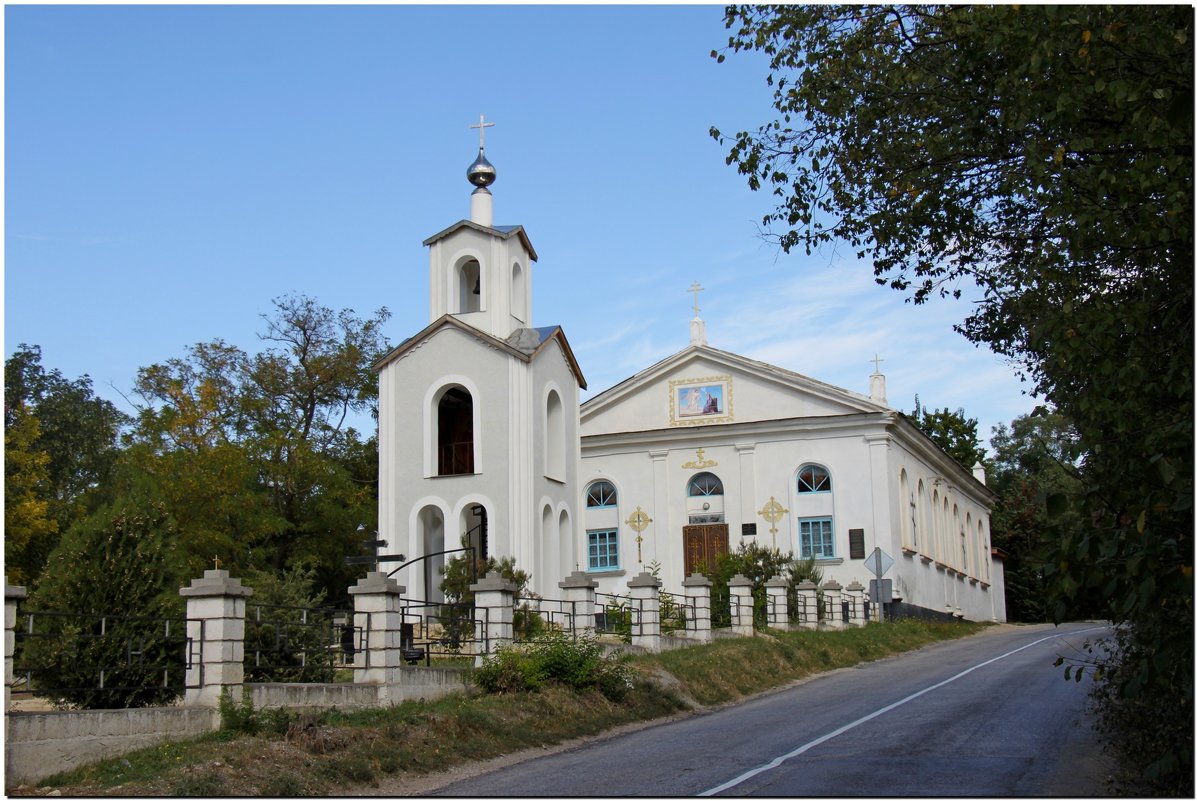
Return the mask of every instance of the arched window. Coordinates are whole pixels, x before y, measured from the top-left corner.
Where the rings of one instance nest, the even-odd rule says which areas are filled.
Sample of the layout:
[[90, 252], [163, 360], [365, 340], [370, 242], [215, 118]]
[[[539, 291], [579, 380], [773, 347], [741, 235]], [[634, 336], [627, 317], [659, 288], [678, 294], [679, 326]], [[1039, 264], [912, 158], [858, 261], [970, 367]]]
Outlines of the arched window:
[[521, 322], [527, 322], [526, 298], [527, 294], [524, 270], [517, 261], [512, 267], [511, 276], [511, 293], [510, 306], [512, 315]]
[[798, 493], [831, 492], [831, 487], [830, 477], [826, 469], [818, 465], [809, 464], [802, 467], [798, 474]]
[[927, 546], [926, 540], [929, 535], [928, 527], [925, 523], [926, 507], [925, 487], [921, 479], [918, 484], [916, 506], [915, 526], [913, 536], [915, 549], [919, 549], [919, 537], [920, 529], [923, 533], [924, 543], [924, 550]]
[[914, 498], [911, 494], [906, 470], [900, 470], [899, 482], [898, 511], [900, 516], [901, 538], [902, 545], [908, 548], [913, 548], [914, 514], [915, 509]]
[[602, 508], [615, 506], [617, 502], [617, 494], [614, 486], [610, 481], [601, 480], [593, 483], [588, 487], [586, 504], [587, 508]]
[[545, 475], [557, 479], [564, 480], [566, 476], [565, 463], [565, 427], [563, 405], [560, 397], [555, 390], [550, 390], [546, 402], [546, 436]]
[[438, 475], [451, 475], [470, 474], [474, 472], [473, 433], [473, 403], [471, 395], [465, 389], [456, 386], [447, 390], [442, 396], [437, 407]]
[[[619, 520], [617, 490], [611, 481], [601, 479], [590, 482], [586, 494], [586, 510], [584, 514], [586, 558], [587, 571], [619, 570]], [[566, 513], [562, 511], [563, 539], [568, 523]]]
[[989, 567], [991, 559], [991, 552], [985, 534], [984, 525], [983, 521], [978, 521], [978, 528], [977, 532], [978, 542], [978, 556], [980, 567], [979, 574], [979, 578], [987, 584], [990, 580], [990, 572]]
[[481, 311], [482, 292], [480, 263], [475, 259], [470, 259], [460, 264], [457, 270], [458, 313], [469, 313]]
[[696, 474], [688, 484], [688, 496], [693, 497], [698, 497], [721, 496], [725, 493], [722, 483], [718, 477], [708, 472]]

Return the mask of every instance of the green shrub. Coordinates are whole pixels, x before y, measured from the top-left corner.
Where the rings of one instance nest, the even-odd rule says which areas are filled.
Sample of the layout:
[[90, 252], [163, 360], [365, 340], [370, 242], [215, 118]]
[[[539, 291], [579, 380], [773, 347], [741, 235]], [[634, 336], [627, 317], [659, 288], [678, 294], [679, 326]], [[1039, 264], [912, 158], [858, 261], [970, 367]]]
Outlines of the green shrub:
[[475, 684], [488, 692], [500, 694], [515, 692], [526, 692], [538, 690], [543, 685], [545, 680], [538, 665], [529, 653], [521, 648], [513, 647], [500, 647], [496, 653], [485, 658], [483, 665], [474, 671]]
[[553, 632], [546, 638], [525, 646], [500, 648], [497, 653], [485, 659], [483, 665], [475, 671], [475, 683], [487, 692], [498, 693], [536, 691], [551, 681], [579, 692], [596, 689], [611, 701], [620, 701], [632, 686], [632, 674], [621, 655], [604, 656], [602, 648], [593, 637], [585, 636], [574, 639], [559, 632]]
[[[44, 688], [50, 697], [87, 709], [112, 709], [170, 704], [180, 693], [186, 661], [181, 621], [183, 610], [169, 544], [176, 535], [174, 524], [164, 505], [150, 497], [136, 496], [120, 500], [73, 524], [51, 554], [38, 588], [29, 600], [28, 609], [55, 614], [35, 618], [35, 636], [18, 641], [17, 663], [31, 669], [34, 688]], [[170, 638], [166, 636], [165, 618], [175, 619]], [[169, 674], [171, 686], [164, 686], [163, 673]]]

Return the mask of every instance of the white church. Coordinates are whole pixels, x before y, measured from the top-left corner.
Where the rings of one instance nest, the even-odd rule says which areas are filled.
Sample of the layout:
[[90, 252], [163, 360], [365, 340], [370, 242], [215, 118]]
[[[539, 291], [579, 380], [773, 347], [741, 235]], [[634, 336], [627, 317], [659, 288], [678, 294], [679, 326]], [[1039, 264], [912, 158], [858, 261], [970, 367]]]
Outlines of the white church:
[[602, 593], [625, 594], [627, 581], [656, 565], [665, 591], [680, 593], [685, 576], [748, 541], [817, 560], [825, 580], [868, 585], [867, 559], [879, 546], [891, 559], [892, 595], [910, 613], [926, 611], [978, 621], [1005, 621], [1003, 569], [990, 544], [989, 511], [995, 499], [979, 465], [967, 471], [886, 402], [884, 376], [874, 371], [867, 396], [709, 346], [696, 297], [688, 347], [579, 404], [586, 380], [561, 327], [533, 325], [532, 282], [537, 253], [522, 225], [494, 225], [492, 192], [496, 171], [486, 159], [482, 135], [489, 124], [480, 119], [480, 154], [466, 172], [471, 185], [470, 216], [429, 237], [429, 325], [379, 359], [380, 538], [388, 544], [381, 554], [405, 554], [413, 569], [402, 571], [409, 598], [441, 601], [439, 567], [467, 540], [480, 556], [513, 556], [518, 567], [531, 573], [530, 589], [545, 598], [560, 598], [559, 582], [575, 570], [594, 577]]

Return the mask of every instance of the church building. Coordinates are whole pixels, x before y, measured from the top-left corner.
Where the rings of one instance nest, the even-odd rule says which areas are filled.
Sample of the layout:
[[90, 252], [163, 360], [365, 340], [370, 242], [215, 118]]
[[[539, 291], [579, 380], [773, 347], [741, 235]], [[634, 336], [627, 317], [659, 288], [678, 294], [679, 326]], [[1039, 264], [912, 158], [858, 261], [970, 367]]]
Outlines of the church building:
[[907, 608], [980, 621], [1005, 619], [1003, 573], [989, 541], [989, 511], [995, 499], [979, 464], [970, 471], [958, 464], [885, 400], [885, 378], [875, 369], [867, 396], [709, 346], [696, 295], [688, 347], [580, 404], [585, 379], [560, 326], [532, 326], [532, 266], [538, 256], [522, 226], [494, 226], [491, 186], [497, 174], [485, 157], [483, 133], [490, 124], [480, 120], [480, 155], [466, 172], [473, 189], [470, 217], [428, 238], [430, 323], [379, 360], [380, 537], [412, 566], [402, 576], [410, 597], [437, 602], [444, 555], [468, 542], [480, 556], [510, 556], [531, 576], [530, 589], [545, 598], [559, 598], [558, 582], [577, 569], [592, 575], [602, 593], [627, 594], [627, 581], [644, 571], [656, 571], [665, 591], [680, 593], [683, 579], [727, 551], [749, 541], [818, 561], [825, 580], [868, 585], [878, 547], [894, 599]]

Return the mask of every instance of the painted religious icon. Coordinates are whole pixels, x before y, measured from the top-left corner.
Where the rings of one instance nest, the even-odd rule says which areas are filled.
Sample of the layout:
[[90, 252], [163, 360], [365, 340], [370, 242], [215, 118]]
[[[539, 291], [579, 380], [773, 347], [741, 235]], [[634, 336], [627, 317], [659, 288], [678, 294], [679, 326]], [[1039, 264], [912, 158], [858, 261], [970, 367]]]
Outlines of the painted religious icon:
[[672, 381], [671, 414], [673, 424], [707, 423], [717, 420], [727, 420], [730, 416], [730, 378], [725, 378]]

